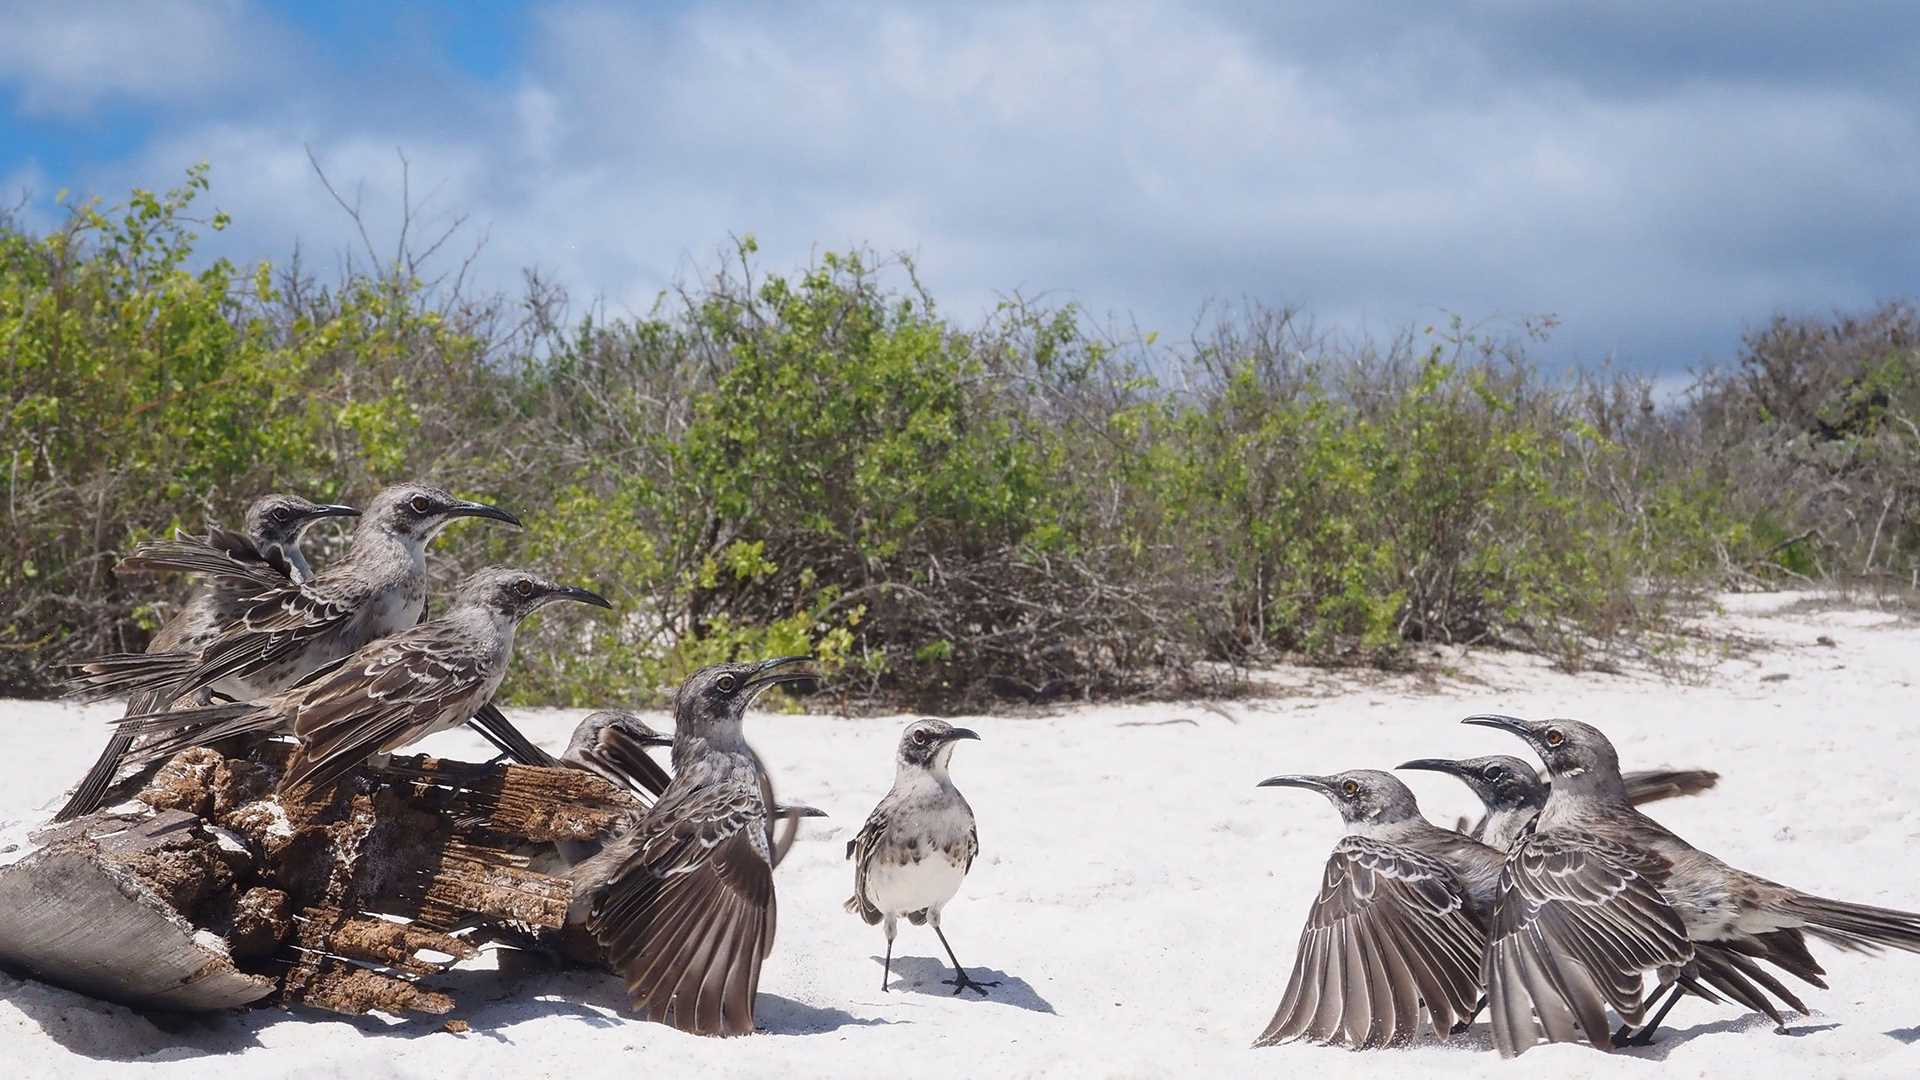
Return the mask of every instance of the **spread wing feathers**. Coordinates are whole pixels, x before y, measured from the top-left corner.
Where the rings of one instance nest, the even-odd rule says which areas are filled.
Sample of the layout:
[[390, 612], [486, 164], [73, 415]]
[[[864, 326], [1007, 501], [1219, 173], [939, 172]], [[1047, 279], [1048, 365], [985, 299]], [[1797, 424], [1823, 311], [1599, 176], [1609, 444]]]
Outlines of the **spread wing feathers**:
[[292, 577], [291, 568], [277, 549], [264, 554], [244, 535], [214, 528], [205, 539], [179, 534], [172, 540], [145, 541], [138, 545], [116, 565], [116, 572], [177, 572], [204, 575], [217, 589], [242, 595], [252, 595], [287, 586]]
[[617, 723], [600, 728], [597, 738], [578, 752], [568, 763], [587, 769], [615, 784], [623, 786], [654, 799], [661, 797], [671, 784], [671, 777], [646, 751], [646, 747]]
[[1754, 960], [1747, 949], [1737, 942], [1696, 942], [1692, 974], [1697, 981], [1718, 990], [1729, 998], [1769, 1017], [1778, 1026], [1785, 1026], [1784, 1017], [1764, 991], [1770, 992], [1792, 1010], [1804, 1014], [1808, 1011], [1803, 1002]]
[[1629, 772], [1623, 776], [1629, 799], [1635, 806], [1671, 798], [1694, 795], [1713, 788], [1720, 778], [1717, 772], [1705, 770], [1679, 770], [1664, 769]]
[[282, 581], [281, 586], [242, 601], [240, 616], [222, 630], [201, 654], [198, 665], [187, 675], [180, 694], [208, 687], [232, 675], [245, 675], [299, 655], [309, 643], [346, 625], [364, 601], [364, 588], [347, 575], [323, 575], [299, 586]]
[[854, 892], [843, 905], [846, 911], [859, 914], [868, 925], [879, 924], [885, 915], [869, 900], [867, 881], [872, 861], [885, 835], [891, 816], [890, 800], [884, 799], [873, 810], [857, 835], [846, 844], [846, 858], [855, 861]]
[[79, 701], [92, 702], [120, 696], [153, 694], [164, 704], [182, 693], [194, 670], [198, 659], [195, 653], [187, 651], [106, 654], [65, 669], [65, 679], [69, 697]]
[[736, 1035], [752, 1033], [754, 1002], [762, 962], [771, 950], [776, 920], [771, 861], [766, 845], [766, 812], [757, 783], [728, 782], [670, 792], [644, 820], [623, 862], [592, 903], [586, 926], [624, 977], [635, 1010], [650, 1019], [701, 1035]]
[[335, 783], [376, 752], [392, 749], [458, 722], [445, 719], [472, 712], [471, 699], [487, 689], [487, 666], [465, 651], [451, 648], [427, 624], [364, 649], [351, 660], [297, 691], [294, 731], [302, 745], [289, 767], [283, 787], [322, 787]]
[[1643, 970], [1685, 966], [1694, 956], [1682, 922], [1651, 880], [1663, 867], [1656, 857], [1584, 834], [1523, 835], [1505, 861], [1484, 967], [1494, 1041], [1503, 1056], [1516, 1056], [1539, 1041], [1562, 1042], [1582, 1038], [1604, 1049], [1610, 1042], [1605, 1010], [1610, 1007], [1631, 1025], [1642, 1023], [1646, 1004], [1641, 997]]
[[1402, 1044], [1415, 1036], [1423, 1011], [1436, 1035], [1445, 1037], [1456, 1022], [1474, 1012], [1485, 936], [1465, 911], [1465, 900], [1450, 871], [1438, 861], [1402, 846], [1349, 836], [1336, 845], [1326, 865], [1321, 888], [1301, 936], [1292, 975], [1280, 1006], [1255, 1046], [1270, 1045], [1299, 1038], [1363, 1048]]

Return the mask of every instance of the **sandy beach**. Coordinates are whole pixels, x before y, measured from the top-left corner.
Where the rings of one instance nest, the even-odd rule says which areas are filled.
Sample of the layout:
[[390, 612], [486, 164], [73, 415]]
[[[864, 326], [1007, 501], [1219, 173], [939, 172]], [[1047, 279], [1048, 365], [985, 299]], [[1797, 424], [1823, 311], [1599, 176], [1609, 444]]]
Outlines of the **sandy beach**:
[[[1280, 996], [1327, 851], [1342, 831], [1332, 809], [1306, 792], [1254, 788], [1270, 774], [1391, 766], [1407, 758], [1525, 751], [1506, 735], [1455, 723], [1474, 710], [1587, 719], [1611, 734], [1627, 767], [1704, 766], [1723, 774], [1716, 791], [1652, 808], [1675, 831], [1734, 864], [1810, 891], [1909, 910], [1920, 906], [1920, 742], [1915, 737], [1920, 625], [1880, 611], [1795, 606], [1792, 596], [1730, 596], [1717, 624], [1757, 643], [1687, 686], [1646, 674], [1569, 676], [1515, 653], [1474, 653], [1435, 678], [1291, 670], [1274, 673], [1277, 690], [1255, 701], [1072, 707], [1041, 716], [956, 718], [984, 736], [958, 750], [952, 774], [977, 811], [982, 854], [944, 920], [950, 941], [976, 978], [1001, 981], [988, 999], [949, 997], [944, 956], [930, 929], [902, 926], [890, 992], [881, 992], [882, 933], [841, 910], [852, 880], [843, 847], [891, 781], [893, 745], [905, 718], [754, 714], [748, 733], [773, 770], [782, 795], [824, 808], [778, 873], [779, 934], [760, 986], [757, 1037], [711, 1042], [626, 1018], [616, 978], [543, 972], [515, 953], [493, 952], [446, 980], [471, 1031], [449, 1034], [438, 1019], [352, 1019], [268, 1009], [163, 1024], [121, 1008], [0, 973], [0, 1030], [15, 1077], [101, 1076], [139, 1063], [141, 1076], [504, 1076], [744, 1076], [813, 1077], [1283, 1075], [1350, 1076], [1920, 1076], [1920, 955], [1856, 956], [1814, 946], [1833, 989], [1803, 992], [1814, 1011], [1785, 1038], [1737, 1007], [1684, 1002], [1655, 1047], [1607, 1056], [1582, 1046], [1539, 1047], [1515, 1065], [1493, 1055], [1484, 1021], [1462, 1038], [1367, 1054], [1303, 1045], [1250, 1050]], [[23, 843], [95, 756], [114, 707], [0, 701], [11, 749], [0, 765], [0, 848]], [[1441, 775], [1407, 773], [1430, 818], [1448, 823], [1471, 807], [1465, 788]], [[535, 740], [557, 751], [580, 712], [516, 713]], [[433, 752], [484, 759], [479, 740], [458, 732], [426, 743]]]

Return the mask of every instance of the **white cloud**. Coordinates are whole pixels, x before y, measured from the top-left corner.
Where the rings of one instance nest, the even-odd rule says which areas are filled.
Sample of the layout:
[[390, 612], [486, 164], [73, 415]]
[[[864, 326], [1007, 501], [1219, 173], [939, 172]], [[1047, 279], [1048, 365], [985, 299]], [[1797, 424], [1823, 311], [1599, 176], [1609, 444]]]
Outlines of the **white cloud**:
[[1560, 354], [1674, 368], [1734, 347], [1739, 329], [1786, 305], [1822, 310], [1910, 288], [1920, 270], [1920, 131], [1907, 98], [1859, 80], [1775, 83], [1762, 53], [1746, 69], [1712, 74], [1640, 59], [1634, 38], [1611, 42], [1590, 70], [1577, 67], [1578, 27], [1454, 23], [1417, 9], [1361, 27], [1313, 13], [1265, 20], [1148, 3], [893, 9], [702, 6], [676, 13], [566, 4], [533, 19], [524, 65], [503, 87], [457, 83], [405, 100], [321, 71], [277, 81], [268, 106], [211, 108], [212, 120], [175, 124], [134, 160], [92, 177], [98, 190], [162, 183], [196, 159], [214, 162], [215, 201], [236, 216], [226, 250], [284, 258], [297, 236], [311, 253], [345, 250], [353, 235], [309, 171], [302, 145], [309, 142], [338, 184], [362, 183], [372, 222], [389, 243], [399, 204], [396, 146], [412, 160], [415, 196], [437, 185], [434, 209], [467, 212], [490, 232], [484, 279], [504, 286], [531, 265], [623, 311], [642, 311], [677, 274], [712, 263], [731, 233], [754, 232], [774, 269], [857, 243], [916, 253], [923, 276], [952, 314], [967, 320], [1005, 291], [1047, 292], [1178, 335], [1209, 297], [1304, 304], [1327, 321], [1385, 329], [1449, 308], [1474, 317], [1560, 314]]
[[0, 83], [13, 82], [20, 86], [20, 107], [30, 114], [81, 114], [104, 100], [123, 99], [143, 103], [173, 103], [201, 99], [221, 89], [280, 70], [275, 59], [284, 52], [283, 39], [240, 0], [197, 2], [193, 0], [65, 0], [59, 3], [31, 3], [9, 7], [0, 39]]

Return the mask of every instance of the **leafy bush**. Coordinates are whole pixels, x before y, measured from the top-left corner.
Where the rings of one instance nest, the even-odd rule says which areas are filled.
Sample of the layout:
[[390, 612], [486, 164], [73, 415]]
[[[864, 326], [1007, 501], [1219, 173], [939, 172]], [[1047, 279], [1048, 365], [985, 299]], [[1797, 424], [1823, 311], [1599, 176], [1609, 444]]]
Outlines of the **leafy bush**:
[[[50, 664], [142, 645], [184, 585], [115, 579], [114, 557], [138, 538], [235, 516], [254, 494], [279, 487], [326, 499], [364, 497], [380, 484], [422, 476], [520, 511], [528, 530], [454, 529], [435, 547], [438, 584], [483, 561], [516, 560], [608, 593], [616, 618], [546, 614], [526, 631], [508, 692], [521, 700], [587, 704], [653, 700], [691, 668], [722, 657], [813, 652], [837, 673], [838, 694], [950, 707], [979, 700], [1221, 690], [1249, 667], [1285, 653], [1331, 662], [1398, 662], [1413, 642], [1491, 643], [1543, 651], [1569, 667], [1608, 661], [1661, 639], [1670, 595], [1731, 582], [1840, 572], [1910, 577], [1920, 553], [1913, 312], [1902, 306], [1829, 327], [1783, 321], [1752, 337], [1737, 367], [1708, 374], [1683, 407], [1657, 409], [1644, 382], [1602, 371], [1550, 382], [1527, 360], [1527, 340], [1487, 340], [1456, 324], [1374, 346], [1330, 343], [1286, 311], [1238, 311], [1182, 347], [1105, 335], [1074, 311], [1008, 303], [973, 328], [943, 318], [907, 265], [836, 252], [793, 276], [761, 274], [750, 238], [721, 273], [669, 294], [646, 318], [568, 320], [565, 296], [533, 276], [521, 297], [469, 296], [410, 249], [321, 285], [298, 267], [189, 266], [195, 228], [227, 225], [188, 216], [207, 179], [196, 169], [178, 191], [74, 208], [64, 227], [40, 237], [0, 220], [0, 405], [9, 454], [0, 592], [0, 693], [45, 692]], [[317, 536], [320, 559], [339, 554], [340, 534]]]

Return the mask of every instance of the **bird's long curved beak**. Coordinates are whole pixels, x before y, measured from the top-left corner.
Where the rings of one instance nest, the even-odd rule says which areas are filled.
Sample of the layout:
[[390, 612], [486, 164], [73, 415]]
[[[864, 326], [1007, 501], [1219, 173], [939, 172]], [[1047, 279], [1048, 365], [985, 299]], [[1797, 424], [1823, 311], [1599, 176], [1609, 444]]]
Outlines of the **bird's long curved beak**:
[[316, 506], [302, 515], [302, 520], [315, 520], [327, 517], [357, 517], [361, 515], [361, 511], [355, 507], [343, 504], [328, 504]]
[[773, 817], [808, 818], [824, 818], [828, 817], [826, 812], [817, 808], [803, 804], [777, 805], [773, 812]]
[[979, 734], [972, 729], [964, 728], [953, 728], [944, 735], [944, 741], [971, 740], [980, 740]]
[[1525, 738], [1531, 734], [1531, 725], [1526, 721], [1515, 717], [1497, 714], [1475, 714], [1464, 719], [1460, 722], [1466, 725], [1492, 727]]
[[656, 732], [643, 736], [636, 736], [636, 740], [642, 747], [657, 748], [665, 748], [674, 746], [674, 735]]
[[1258, 783], [1256, 787], [1291, 787], [1304, 789], [1326, 794], [1330, 791], [1330, 785], [1325, 777], [1306, 775], [1281, 775], [1268, 778]]
[[524, 527], [522, 522], [513, 514], [503, 509], [482, 503], [468, 501], [456, 503], [444, 512], [446, 518], [462, 517], [479, 517], [500, 521], [518, 527]]
[[808, 662], [814, 659], [808, 655], [775, 657], [762, 662], [756, 667], [754, 675], [747, 680], [746, 688], [757, 689], [774, 685], [818, 680], [818, 674], [812, 670], [794, 671], [779, 670], [794, 664]]
[[1410, 760], [1395, 767], [1404, 770], [1431, 771], [1457, 776], [1462, 774], [1462, 767], [1459, 762], [1446, 759], [1423, 758]]
[[610, 602], [599, 594], [581, 587], [564, 586], [554, 590], [549, 594], [552, 599], [572, 601], [608, 609], [614, 607]]

